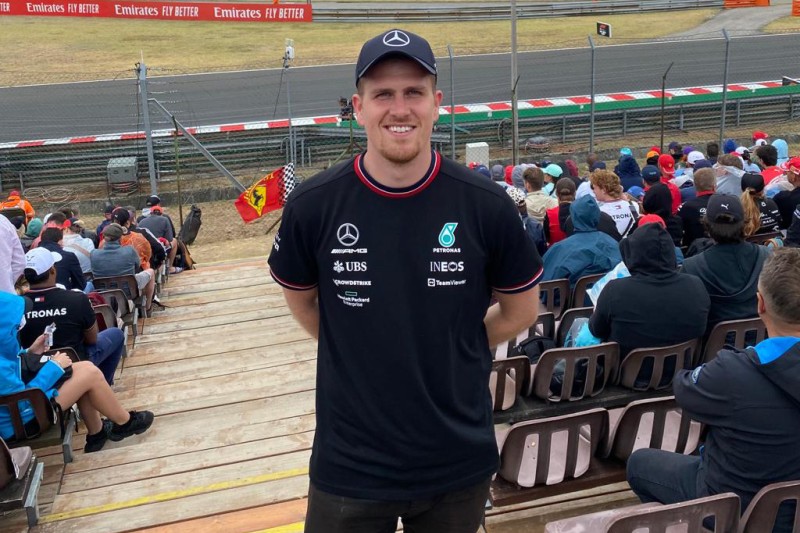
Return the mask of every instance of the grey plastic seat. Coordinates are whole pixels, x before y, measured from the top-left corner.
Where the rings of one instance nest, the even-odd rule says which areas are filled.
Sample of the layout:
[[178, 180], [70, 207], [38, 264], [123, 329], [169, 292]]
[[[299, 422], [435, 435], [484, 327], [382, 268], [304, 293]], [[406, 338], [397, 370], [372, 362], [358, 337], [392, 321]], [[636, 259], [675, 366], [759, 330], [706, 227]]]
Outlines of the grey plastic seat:
[[[695, 357], [699, 344], [699, 339], [694, 339], [670, 346], [653, 348], [643, 348], [632, 350], [623, 360], [621, 364], [619, 384], [623, 387], [639, 391], [658, 390], [669, 388], [678, 372], [682, 369], [692, 368]], [[652, 361], [652, 370], [649, 377], [639, 378], [640, 372], [646, 361]], [[670, 360], [674, 366], [670, 373], [669, 371]]]
[[800, 480], [771, 484], [761, 489], [752, 500], [742, 517], [740, 533], [759, 533], [772, 530], [779, 508], [783, 502], [794, 502], [795, 506], [794, 519], [792, 533], [800, 533]]
[[758, 343], [765, 339], [767, 334], [766, 327], [763, 322], [758, 316], [754, 318], [725, 321], [718, 323], [711, 331], [706, 341], [702, 356], [702, 360], [697, 361], [697, 365], [708, 362], [715, 358], [717, 354], [725, 345], [729, 345], [739, 349], [745, 348], [748, 340]]
[[[587, 347], [567, 348], [559, 348], [548, 350], [540, 357], [533, 373], [532, 382], [532, 394], [537, 397], [549, 402], [570, 401], [576, 401], [586, 397], [592, 397], [603, 391], [608, 384], [614, 381], [618, 369], [619, 353], [619, 344], [612, 342]], [[554, 373], [557, 369], [557, 365], [563, 368], [563, 378], [560, 392], [554, 391], [552, 385]], [[582, 385], [579, 380], [579, 369], [585, 365], [585, 378]]]

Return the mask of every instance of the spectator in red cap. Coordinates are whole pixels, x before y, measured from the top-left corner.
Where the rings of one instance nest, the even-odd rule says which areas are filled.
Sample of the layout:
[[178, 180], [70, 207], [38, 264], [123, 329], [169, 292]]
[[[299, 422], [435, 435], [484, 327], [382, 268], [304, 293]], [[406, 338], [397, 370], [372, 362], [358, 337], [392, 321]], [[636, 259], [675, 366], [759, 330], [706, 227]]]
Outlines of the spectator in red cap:
[[661, 182], [665, 184], [669, 189], [672, 200], [672, 214], [676, 213], [681, 204], [681, 196], [680, 191], [678, 188], [672, 181], [675, 175], [675, 160], [672, 154], [661, 154], [658, 159], [658, 168], [661, 173]]
[[786, 170], [786, 179], [789, 184], [795, 188], [789, 191], [782, 191], [775, 195], [773, 199], [777, 205], [781, 215], [781, 228], [788, 228], [792, 221], [792, 215], [794, 211], [800, 203], [800, 157], [793, 157], [785, 164]]
[[752, 140], [755, 146], [756, 145], [757, 145], [759, 140], [763, 140], [766, 144], [766, 139], [768, 139], [769, 135], [762, 131], [758, 131], [758, 130], [753, 132], [752, 136]]
[[18, 208], [24, 210], [26, 217], [26, 223], [35, 217], [35, 211], [31, 204], [25, 199], [21, 197], [20, 193], [16, 190], [12, 190], [6, 200], [0, 204], [0, 209], [9, 209]]

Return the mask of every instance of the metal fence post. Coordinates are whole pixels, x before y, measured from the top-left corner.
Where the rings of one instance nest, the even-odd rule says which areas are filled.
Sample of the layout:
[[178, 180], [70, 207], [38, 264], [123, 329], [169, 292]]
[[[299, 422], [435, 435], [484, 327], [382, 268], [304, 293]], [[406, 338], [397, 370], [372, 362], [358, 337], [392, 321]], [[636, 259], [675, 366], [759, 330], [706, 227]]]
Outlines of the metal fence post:
[[671, 69], [674, 64], [672, 61], [662, 76], [661, 95], [661, 119], [660, 148], [663, 154], [664, 150], [664, 142], [665, 120], [665, 101], [666, 97], [665, 92], [666, 79]]
[[726, 42], [725, 47], [725, 56], [723, 80], [722, 101], [722, 105], [719, 138], [719, 146], [722, 147], [724, 142], [724, 135], [726, 123], [727, 104], [728, 84], [729, 60], [730, 38], [726, 29], [723, 29], [722, 32]]
[[594, 152], [595, 115], [595, 53], [596, 51], [594, 42], [591, 36], [588, 36], [588, 41], [591, 48], [591, 69], [590, 112], [589, 143], [589, 153]]
[[157, 195], [156, 171], [151, 126], [149, 114], [149, 100], [147, 84], [147, 68], [143, 60], [136, 64], [136, 68], [141, 106], [141, 110], [145, 132], [146, 146], [148, 162], [148, 167], [151, 195]]
[[511, 67], [512, 127], [512, 165], [517, 165], [519, 160], [518, 145], [518, 126], [517, 91], [518, 74], [517, 76], [517, 50], [516, 35], [517, 17], [516, 0], [511, 0]]
[[456, 158], [456, 149], [455, 126], [454, 95], [455, 91], [454, 76], [454, 64], [453, 51], [451, 45], [447, 44], [447, 48], [449, 57], [450, 73], [450, 125], [451, 157], [454, 161]]

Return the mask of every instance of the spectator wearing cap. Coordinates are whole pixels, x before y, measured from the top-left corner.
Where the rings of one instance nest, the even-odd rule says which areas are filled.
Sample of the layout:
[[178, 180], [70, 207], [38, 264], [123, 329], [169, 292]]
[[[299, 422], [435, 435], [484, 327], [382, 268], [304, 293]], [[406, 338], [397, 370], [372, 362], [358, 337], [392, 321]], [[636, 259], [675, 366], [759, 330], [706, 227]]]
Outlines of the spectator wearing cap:
[[171, 267], [170, 274], [180, 273], [183, 269], [179, 267], [172, 267], [178, 248], [177, 239], [171, 219], [163, 213], [163, 209], [160, 203], [150, 206], [150, 214], [139, 221], [138, 225], [140, 229], [147, 229], [157, 239], [165, 239], [170, 245], [170, 250], [167, 259], [168, 266]]
[[683, 156], [683, 147], [680, 143], [676, 141], [669, 142], [667, 153], [662, 155], [669, 155], [673, 160], [673, 167], [682, 160]]
[[736, 154], [742, 159], [743, 165], [743, 170], [746, 172], [760, 173], [762, 169], [756, 164], [751, 161], [751, 157], [750, 152], [747, 148], [741, 146], [736, 149]]
[[510, 186], [505, 182], [505, 171], [502, 165], [497, 164], [492, 167], [491, 172], [491, 179], [505, 190]]
[[64, 250], [71, 252], [76, 256], [80, 264], [81, 269], [86, 279], [90, 278], [92, 273], [90, 257], [91, 251], [95, 249], [94, 243], [91, 239], [81, 236], [85, 228], [85, 224], [82, 220], [75, 218], [71, 218], [69, 227], [64, 231], [63, 240], [63, 246]]
[[708, 233], [715, 244], [701, 253], [685, 259], [683, 271], [698, 277], [704, 284], [711, 299], [711, 307], [708, 320], [707, 332], [721, 321], [758, 317], [756, 295], [758, 278], [764, 262], [771, 250], [767, 247], [746, 242], [744, 232], [744, 210], [738, 196], [715, 194], [709, 198], [706, 210], [705, 222]]
[[626, 237], [635, 226], [639, 215], [638, 204], [625, 198], [619, 176], [610, 171], [606, 170], [596, 170], [590, 177], [591, 185], [594, 191], [600, 210], [608, 215], [614, 220], [617, 231], [622, 238]]
[[[590, 333], [606, 342], [617, 342], [620, 346], [620, 357], [624, 359], [632, 349], [667, 346], [701, 337], [704, 333], [710, 305], [709, 294], [697, 278], [678, 272], [676, 249], [660, 218], [654, 215], [647, 215], [629, 237], [620, 242], [619, 246], [622, 259], [630, 272], [631, 276], [610, 281], [601, 292], [589, 322]], [[652, 372], [652, 360], [643, 364], [637, 382], [649, 382]], [[665, 369], [664, 380], [672, 379], [674, 363], [672, 368]], [[651, 217], [656, 220], [648, 224]]]
[[507, 187], [506, 191], [519, 211], [523, 226], [526, 232], [534, 244], [541, 257], [547, 251], [547, 241], [545, 235], [544, 229], [541, 223], [533, 219], [528, 215], [526, 203], [526, 194], [514, 187]]
[[706, 144], [706, 159], [710, 161], [714, 164], [716, 163], [719, 156], [719, 144], [713, 141]]
[[567, 234], [564, 228], [564, 224], [569, 217], [569, 206], [576, 198], [576, 187], [574, 181], [569, 178], [561, 178], [556, 184], [555, 192], [558, 202], [557, 206], [547, 210], [543, 222], [544, 231], [547, 242], [550, 246], [566, 238]]
[[693, 176], [696, 164], [700, 161], [704, 161], [704, 155], [695, 149], [687, 153], [685, 160], [686, 168], [680, 169], [681, 175], [676, 169], [676, 176], [672, 182], [679, 188], [682, 203], [696, 196], [696, 191], [694, 184]]
[[742, 177], [742, 189], [741, 200], [744, 212], [744, 233], [746, 237], [756, 234], [760, 234], [778, 231], [781, 218], [779, 210], [774, 201], [764, 196], [764, 180], [760, 173], [746, 172]]
[[719, 157], [717, 162], [714, 166], [716, 177], [716, 191], [720, 194], [734, 195], [738, 197], [741, 193], [741, 177], [744, 172], [742, 160], [734, 153], [728, 153]]
[[[167, 257], [166, 248], [158, 238], [154, 236], [152, 232], [146, 228], [139, 227], [137, 223], [136, 210], [134, 206], [123, 206], [129, 212], [129, 220], [128, 231], [139, 234], [145, 238], [150, 246], [151, 251], [150, 260], [150, 268], [157, 270], [166, 261]], [[169, 241], [165, 240], [169, 247]]]
[[[130, 215], [126, 208], [120, 207], [115, 209], [112, 215], [113, 223], [117, 224], [123, 228], [123, 234], [120, 241], [121, 246], [125, 247], [128, 246], [133, 247], [140, 259], [140, 265], [142, 270], [146, 270], [150, 268], [150, 260], [152, 253], [149, 243], [146, 238], [139, 234], [129, 231], [130, 219]], [[106, 245], [105, 241], [100, 244], [101, 249]]]
[[55, 265], [57, 275], [55, 281], [67, 290], [77, 289], [81, 291], [89, 292], [94, 289], [92, 285], [88, 285], [78, 258], [74, 253], [63, 249], [62, 244], [65, 232], [61, 229], [52, 227], [46, 228], [42, 232], [39, 247], [46, 249], [58, 255]]
[[675, 246], [679, 246], [682, 238], [682, 226], [681, 219], [672, 214], [672, 200], [670, 190], [664, 182], [658, 182], [650, 186], [646, 189], [642, 204], [643, 209], [646, 214], [655, 214], [661, 217], [665, 222], [667, 231], [672, 238]]
[[777, 193], [773, 198], [779, 209], [781, 217], [781, 228], [787, 228], [791, 224], [792, 214], [800, 202], [800, 157], [794, 157], [787, 162], [785, 166], [786, 171], [785, 178], [788, 185], [793, 188], [790, 190], [783, 190]]
[[26, 223], [35, 217], [35, 211], [30, 202], [21, 196], [18, 190], [11, 190], [6, 200], [0, 203], [0, 209], [22, 209], [25, 213]]
[[112, 223], [112, 216], [115, 206], [109, 204], [105, 206], [103, 213], [105, 219], [97, 226], [96, 231], [97, 238], [100, 239], [102, 238], [102, 234], [105, 227]]
[[646, 154], [645, 161], [645, 165], [657, 166], [658, 162], [658, 157], [661, 155], [660, 151], [652, 147]]
[[543, 221], [546, 211], [558, 205], [558, 200], [549, 195], [543, 190], [545, 178], [545, 175], [542, 169], [532, 166], [525, 169], [523, 173], [523, 177], [527, 194], [525, 199], [529, 216], [540, 223]]
[[43, 228], [43, 223], [41, 219], [36, 217], [29, 221], [27, 226], [23, 235], [19, 238], [25, 252], [31, 249], [33, 242], [37, 239]]
[[581, 276], [608, 272], [621, 261], [617, 241], [598, 229], [601, 212], [596, 200], [590, 196], [585, 196], [576, 200], [570, 204], [570, 217], [574, 226], [574, 233], [550, 247], [544, 257], [544, 273], [543, 280], [550, 280], [568, 278], [572, 287]]
[[661, 182], [666, 185], [670, 192], [672, 200], [672, 214], [676, 213], [681, 203], [681, 195], [679, 189], [672, 181], [675, 175], [675, 159], [669, 154], [662, 154], [658, 160], [658, 168], [661, 174], [660, 179]]
[[487, 166], [482, 164], [479, 164], [473, 169], [477, 172], [483, 176], [483, 177], [491, 179], [492, 178], [491, 173], [491, 172]]
[[25, 264], [25, 252], [19, 238], [15, 228], [5, 216], [0, 216], [0, 292], [4, 292], [12, 294], [16, 294], [15, 287], [17, 282], [24, 272]]
[[694, 187], [696, 191], [696, 196], [688, 200], [682, 204], [678, 211], [677, 216], [681, 219], [683, 231], [681, 245], [688, 248], [697, 239], [702, 238], [707, 236], [704, 224], [704, 218], [709, 199], [714, 194], [716, 179], [712, 168], [702, 168], [694, 171]]
[[632, 155], [621, 155], [619, 159], [618, 163], [615, 167], [614, 172], [619, 178], [623, 191], [627, 191], [632, 187], [636, 186], [643, 187], [644, 185], [639, 165]]
[[762, 144], [766, 144], [769, 137], [768, 133], [761, 131], [757, 130], [752, 133], [752, 141], [754, 146], [762, 145], [758, 142], [763, 140]]
[[[53, 347], [73, 348], [80, 358], [89, 358], [102, 372], [109, 385], [113, 384], [114, 373], [121, 358], [124, 345], [124, 334], [119, 328], [111, 327], [99, 333], [91, 302], [86, 295], [75, 291], [64, 290], [56, 285], [58, 264], [60, 253], [47, 250], [44, 245], [40, 248], [32, 250], [26, 255], [26, 262], [25, 276], [30, 286], [30, 291], [25, 295], [33, 301], [32, 312], [26, 313], [26, 325], [20, 331], [20, 342], [26, 346], [31, 345], [50, 322], [56, 324]], [[46, 231], [57, 231], [54, 227]]]
[[103, 245], [91, 253], [91, 260], [92, 270], [95, 278], [134, 275], [136, 279], [138, 288], [146, 294], [146, 309], [149, 313], [154, 298], [155, 282], [154, 272], [149, 266], [147, 262], [143, 263], [148, 267], [143, 268], [140, 257], [132, 246], [123, 246], [120, 241], [125, 233], [125, 228], [116, 223], [112, 223], [107, 226], [103, 233], [104, 239]]
[[734, 139], [725, 139], [723, 146], [723, 155], [731, 154], [735, 153], [738, 146]]
[[543, 190], [547, 195], [553, 197], [553, 193], [555, 186], [555, 182], [560, 178], [563, 173], [563, 168], [557, 164], [551, 163], [543, 167], [544, 180], [545, 184]]

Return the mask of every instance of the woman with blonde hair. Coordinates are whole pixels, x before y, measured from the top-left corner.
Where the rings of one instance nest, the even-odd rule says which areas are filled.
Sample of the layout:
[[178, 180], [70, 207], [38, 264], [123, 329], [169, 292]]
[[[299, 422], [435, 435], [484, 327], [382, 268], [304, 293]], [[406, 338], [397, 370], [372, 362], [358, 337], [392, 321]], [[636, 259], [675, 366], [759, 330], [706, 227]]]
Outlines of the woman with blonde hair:
[[764, 192], [765, 183], [762, 174], [748, 172], [741, 177], [741, 186], [742, 190], [741, 199], [745, 217], [744, 232], [746, 237], [757, 234], [778, 231], [781, 218], [779, 209], [773, 200], [765, 197]]
[[638, 205], [634, 202], [627, 200], [624, 195], [620, 179], [614, 172], [607, 170], [596, 170], [589, 177], [592, 189], [597, 199], [601, 212], [607, 213], [614, 221], [621, 237], [626, 237], [635, 226], [639, 215]]

